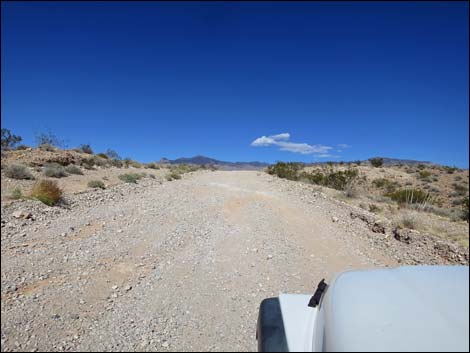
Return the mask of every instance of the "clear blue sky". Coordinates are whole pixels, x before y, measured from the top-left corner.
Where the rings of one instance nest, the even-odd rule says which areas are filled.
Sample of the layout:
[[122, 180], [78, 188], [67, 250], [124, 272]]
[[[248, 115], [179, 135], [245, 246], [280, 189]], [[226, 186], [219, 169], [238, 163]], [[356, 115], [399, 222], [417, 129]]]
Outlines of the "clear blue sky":
[[122, 155], [145, 161], [201, 154], [224, 160], [297, 161], [350, 160], [381, 156], [425, 160], [468, 168], [469, 134], [469, 10], [467, 2], [400, 2], [378, 3], [262, 2], [258, 3], [70, 2], [12, 2], [2, 1], [2, 97], [2, 126], [23, 137], [26, 144], [34, 144], [34, 132], [50, 130], [73, 147], [89, 142], [96, 152], [112, 148]]

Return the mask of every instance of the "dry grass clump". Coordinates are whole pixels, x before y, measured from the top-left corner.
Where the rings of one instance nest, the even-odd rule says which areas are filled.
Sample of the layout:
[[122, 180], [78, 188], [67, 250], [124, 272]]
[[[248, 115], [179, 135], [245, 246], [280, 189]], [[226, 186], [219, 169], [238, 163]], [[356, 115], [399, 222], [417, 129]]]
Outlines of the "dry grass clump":
[[94, 188], [98, 188], [105, 189], [105, 185], [102, 181], [98, 180], [92, 180], [88, 182], [88, 187]]
[[58, 185], [56, 181], [45, 179], [47, 180], [40, 180], [34, 185], [30, 195], [33, 198], [37, 199], [47, 205], [52, 206], [56, 204], [60, 199], [62, 195], [63, 191]]

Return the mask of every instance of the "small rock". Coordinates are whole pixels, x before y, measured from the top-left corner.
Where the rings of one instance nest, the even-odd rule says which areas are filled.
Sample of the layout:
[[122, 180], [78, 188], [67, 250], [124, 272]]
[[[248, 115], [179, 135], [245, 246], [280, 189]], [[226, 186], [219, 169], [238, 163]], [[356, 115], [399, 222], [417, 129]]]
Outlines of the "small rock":
[[338, 222], [338, 218], [334, 216], [332, 218], [332, 222], [335, 222], [333, 223]]
[[269, 254], [267, 257], [268, 261], [269, 260], [273, 258], [273, 255]]

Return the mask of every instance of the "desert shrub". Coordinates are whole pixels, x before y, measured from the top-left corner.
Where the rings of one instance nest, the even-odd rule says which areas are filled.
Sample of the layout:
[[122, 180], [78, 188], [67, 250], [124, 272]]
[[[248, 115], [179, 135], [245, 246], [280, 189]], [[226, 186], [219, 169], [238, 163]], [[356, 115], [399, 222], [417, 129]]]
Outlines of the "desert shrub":
[[383, 158], [372, 158], [368, 160], [370, 161], [370, 162], [373, 167], [381, 167], [383, 164]]
[[92, 180], [88, 182], [88, 187], [94, 188], [98, 188], [105, 189], [105, 185], [102, 181], [98, 180]]
[[22, 137], [15, 135], [13, 135], [9, 129], [2, 128], [1, 131], [1, 150], [6, 150], [14, 148], [15, 145], [21, 141], [22, 141]]
[[458, 175], [454, 177], [454, 180], [457, 181], [461, 181], [462, 180], [462, 176]]
[[149, 176], [151, 179], [155, 179], [156, 178], [155, 175], [151, 174], [149, 174]]
[[345, 191], [349, 189], [351, 197], [353, 197], [353, 193], [357, 192], [352, 190], [356, 188], [353, 182], [358, 175], [358, 171], [354, 169], [347, 169], [349, 170], [333, 172], [332, 171], [324, 173], [317, 171], [310, 173], [303, 172], [296, 178], [299, 179], [308, 180], [310, 183], [324, 186], [332, 188], [339, 190]]
[[160, 169], [160, 166], [155, 163], [149, 163], [145, 166], [148, 168], [153, 169]]
[[81, 169], [77, 166], [73, 165], [67, 165], [69, 166], [65, 167], [65, 171], [70, 174], [84, 175]]
[[26, 166], [18, 164], [14, 164], [6, 167], [5, 171], [5, 175], [10, 178], [15, 179], [30, 179], [28, 180], [34, 179], [34, 177], [31, 173]]
[[352, 162], [358, 166], [360, 166], [362, 162], [359, 160]]
[[424, 170], [426, 167], [426, 165], [422, 164], [418, 164], [417, 167], [419, 170]]
[[18, 145], [16, 148], [16, 150], [25, 150], [30, 148], [29, 146], [22, 144], [23, 145]]
[[121, 158], [117, 152], [111, 149], [107, 149], [106, 154], [110, 159], [114, 159], [121, 160]]
[[101, 158], [106, 159], [106, 160], [109, 159], [108, 155], [104, 153], [98, 153], [97, 156]]
[[13, 199], [18, 200], [16, 199], [21, 199], [23, 196], [21, 189], [18, 187], [17, 187], [13, 189], [11, 193], [10, 198]]
[[130, 160], [129, 163], [129, 165], [135, 168], [142, 168], [142, 164], [139, 162], [134, 160]]
[[431, 175], [431, 173], [429, 171], [423, 170], [419, 172], [419, 178], [424, 179], [426, 179], [430, 177]]
[[468, 190], [468, 189], [465, 185], [454, 183], [452, 185], [454, 189], [458, 196], [463, 196], [467, 194]]
[[404, 215], [399, 221], [399, 225], [402, 227], [410, 229], [416, 229], [417, 223], [417, 222], [416, 218], [410, 215]]
[[142, 176], [141, 174], [133, 173], [125, 173], [127, 174], [122, 174], [118, 176], [119, 179], [127, 183], [137, 183], [138, 180], [142, 178]]
[[82, 144], [81, 146], [80, 144], [79, 150], [80, 148], [81, 152], [88, 154], [93, 154], [93, 151], [90, 144]]
[[469, 197], [465, 197], [463, 200], [462, 205], [462, 219], [467, 220], [465, 221], [469, 222]]
[[101, 167], [103, 167], [107, 166], [109, 162], [108, 161], [107, 159], [103, 159], [103, 158], [97, 156], [93, 156], [92, 158], [94, 161], [94, 165]]
[[354, 198], [358, 197], [359, 193], [359, 191], [355, 183], [354, 182], [350, 182], [346, 184], [344, 190], [345, 196], [349, 198]]
[[444, 166], [443, 168], [445, 172], [446, 170], [447, 174], [452, 174], [459, 169], [456, 167]]
[[201, 168], [197, 165], [182, 164], [178, 164], [178, 165], [170, 167], [170, 171], [179, 174], [183, 174], [193, 172], [200, 169]]
[[277, 162], [276, 164], [268, 166], [267, 169], [267, 173], [272, 175], [276, 175], [281, 178], [284, 178], [290, 180], [297, 180], [298, 178], [298, 173], [302, 167], [302, 165], [303, 164], [290, 162], [290, 163], [281, 162]]
[[45, 165], [43, 170], [44, 174], [45, 175], [49, 177], [53, 177], [57, 178], [66, 177], [67, 175], [65, 168], [57, 163], [49, 163]]
[[382, 209], [376, 205], [374, 204], [369, 204], [369, 210], [370, 212], [377, 213], [381, 211]]
[[112, 166], [120, 168], [123, 166], [123, 162], [121, 160], [115, 159], [111, 159], [110, 161], [109, 159], [109, 164]]
[[391, 181], [385, 178], [380, 178], [373, 180], [372, 183], [375, 186], [380, 189], [383, 189], [387, 192], [385, 193], [390, 193], [396, 190], [396, 188], [400, 185], [399, 183], [395, 181]]
[[181, 179], [181, 175], [179, 173], [175, 172], [172, 172], [166, 175], [166, 179], [169, 181]]
[[42, 202], [47, 205], [52, 206], [56, 204], [60, 199], [62, 195], [62, 190], [58, 186], [56, 181], [48, 180], [40, 180], [34, 185], [32, 190], [30, 196]]
[[38, 146], [39, 149], [43, 151], [47, 151], [52, 152], [56, 150], [56, 146], [55, 148], [52, 144], [44, 143]]
[[400, 189], [386, 195], [393, 200], [400, 204], [424, 204], [430, 200], [430, 194], [426, 192], [419, 189]]
[[50, 132], [46, 132], [48, 133], [35, 133], [35, 138], [37, 145], [37, 146], [42, 147], [40, 146], [47, 145], [52, 146], [61, 147], [65, 146], [65, 142], [57, 137], [56, 135]]
[[84, 168], [89, 170], [92, 169], [95, 164], [95, 158], [89, 157], [91, 158], [86, 158], [82, 159], [81, 164]]

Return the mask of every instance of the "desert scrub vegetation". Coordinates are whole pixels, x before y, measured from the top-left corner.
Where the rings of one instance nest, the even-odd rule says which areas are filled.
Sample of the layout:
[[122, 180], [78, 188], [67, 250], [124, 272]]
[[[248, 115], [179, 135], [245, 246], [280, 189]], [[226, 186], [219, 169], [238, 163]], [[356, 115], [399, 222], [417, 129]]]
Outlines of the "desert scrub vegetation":
[[395, 227], [402, 228], [415, 229], [417, 228], [419, 223], [417, 218], [415, 215], [409, 214], [405, 214], [401, 216], [394, 222]]
[[421, 170], [419, 173], [419, 178], [422, 179], [427, 179], [431, 176], [431, 172], [430, 172], [426, 170]]
[[427, 204], [431, 201], [431, 196], [428, 192], [418, 189], [410, 188], [412, 189], [400, 189], [386, 195], [392, 199], [392, 200], [397, 202], [398, 204], [408, 206], [413, 204], [417, 204], [423, 208], [425, 208]]
[[287, 163], [283, 162], [277, 162], [276, 164], [268, 166], [266, 170], [268, 174], [273, 175], [290, 180], [298, 180], [299, 176], [297, 175], [302, 168], [304, 164], [292, 162]]
[[463, 196], [467, 194], [469, 190], [467, 189], [469, 188], [464, 185], [456, 183], [453, 183], [452, 185], [454, 189], [457, 196]]
[[49, 206], [55, 205], [60, 199], [63, 193], [56, 181], [44, 179], [39, 181], [34, 185], [30, 194], [31, 197], [36, 199], [40, 201]]
[[181, 174], [197, 171], [197, 170], [201, 169], [200, 167], [196, 165], [182, 164], [178, 164], [178, 165], [170, 167], [170, 171], [173, 172]]
[[98, 180], [92, 180], [88, 182], [88, 187], [92, 188], [96, 188], [105, 189], [105, 185], [102, 181]]
[[463, 200], [462, 205], [462, 219], [467, 220], [465, 221], [469, 222], [469, 197], [465, 197]]
[[369, 159], [369, 160], [372, 166], [377, 168], [382, 166], [383, 164], [383, 158], [373, 158]]
[[127, 174], [122, 174], [118, 176], [119, 179], [127, 183], [137, 183], [137, 181], [143, 177], [142, 174], [134, 173], [125, 173]]
[[456, 167], [444, 166], [442, 167], [444, 171], [448, 174], [452, 174], [459, 169]]
[[49, 163], [45, 165], [44, 166], [43, 172], [45, 176], [58, 178], [65, 177], [68, 175], [65, 170], [65, 168], [57, 163]]
[[145, 165], [146, 168], [155, 169], [160, 169], [160, 166], [155, 163], [152, 162]]
[[26, 166], [19, 164], [13, 164], [8, 166], [7, 166], [5, 170], [5, 175], [10, 178], [15, 179], [23, 179], [30, 180], [34, 179], [34, 177], [31, 173]]
[[395, 181], [391, 181], [385, 178], [379, 178], [373, 180], [372, 183], [376, 188], [380, 189], [384, 189], [386, 193], [390, 193], [395, 191], [400, 185], [399, 183]]
[[307, 180], [311, 183], [331, 188], [342, 191], [347, 191], [347, 189], [354, 186], [354, 181], [358, 175], [358, 171], [355, 169], [347, 169], [349, 170], [339, 171], [335, 172], [331, 170], [324, 173], [317, 171], [309, 173], [303, 172], [299, 175], [303, 180]]
[[120, 168], [123, 167], [123, 162], [121, 160], [117, 159], [111, 159], [110, 161], [109, 159], [109, 164], [114, 167]]
[[84, 153], [89, 154], [93, 154], [93, 151], [90, 144], [82, 144], [81, 146], [80, 144], [79, 150]]
[[65, 167], [65, 171], [70, 174], [83, 175], [83, 173], [81, 169], [77, 166], [73, 165], [68, 165], [70, 166]]
[[170, 181], [175, 180], [181, 179], [181, 174], [180, 174], [176, 172], [171, 172], [166, 175], [166, 180]]
[[101, 158], [106, 159], [106, 160], [109, 159], [108, 155], [104, 153], [99, 153], [95, 156], [97, 156]]
[[1, 151], [6, 150], [14, 148], [14, 146], [18, 143], [22, 141], [22, 137], [12, 134], [10, 130], [8, 129], [2, 128], [1, 131]]
[[17, 200], [23, 198], [23, 194], [20, 188], [19, 187], [15, 187], [12, 191], [10, 197], [10, 199]]

